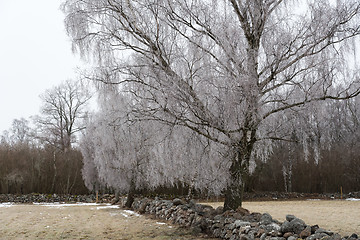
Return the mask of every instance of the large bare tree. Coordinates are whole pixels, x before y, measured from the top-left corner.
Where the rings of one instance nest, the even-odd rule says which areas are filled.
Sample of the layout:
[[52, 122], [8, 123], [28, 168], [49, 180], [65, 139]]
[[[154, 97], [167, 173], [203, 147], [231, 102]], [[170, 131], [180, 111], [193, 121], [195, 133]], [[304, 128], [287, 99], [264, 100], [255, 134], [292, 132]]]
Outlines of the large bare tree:
[[41, 96], [43, 103], [41, 110], [41, 115], [34, 118], [38, 126], [38, 135], [40, 139], [54, 146], [60, 151], [65, 152], [69, 150], [74, 139], [75, 134], [84, 128], [84, 122], [82, 121], [86, 115], [86, 107], [90, 97], [88, 90], [85, 88], [78, 82], [68, 80], [63, 83], [48, 90], [43, 94]]
[[257, 0], [224, 0], [220, 1], [198, 0], [153, 0], [149, 1], [133, 0], [65, 0], [63, 6], [66, 16], [65, 25], [76, 49], [84, 56], [92, 57], [100, 64], [93, 77], [103, 82], [123, 84], [123, 89], [132, 92], [140, 107], [134, 110], [140, 117], [184, 126], [213, 141], [222, 144], [229, 153], [229, 180], [225, 195], [224, 210], [241, 207], [242, 194], [249, 171], [250, 158], [270, 140], [290, 139], [290, 136], [279, 136], [277, 129], [281, 127], [280, 113], [293, 109], [300, 110], [308, 103], [328, 99], [347, 99], [359, 95], [359, 72], [350, 57], [360, 31], [359, 22], [360, 3], [356, 0], [340, 1], [313, 0], [309, 1]]

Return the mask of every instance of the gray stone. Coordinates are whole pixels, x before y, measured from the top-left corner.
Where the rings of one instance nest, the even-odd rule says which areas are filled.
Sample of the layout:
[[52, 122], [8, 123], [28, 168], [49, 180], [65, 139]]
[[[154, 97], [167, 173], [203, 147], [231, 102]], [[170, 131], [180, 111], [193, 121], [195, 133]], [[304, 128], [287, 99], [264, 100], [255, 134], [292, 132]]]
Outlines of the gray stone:
[[[343, 238], [340, 236], [341, 235], [337, 233], [333, 235], [330, 237], [330, 240], [340, 240]], [[358, 238], [353, 238], [356, 239]]]
[[322, 228], [320, 228], [316, 230], [315, 233], [315, 234], [318, 233], [324, 233], [330, 236], [333, 235], [333, 232], [326, 230]]
[[265, 226], [266, 225], [261, 225], [263, 229], [264, 229], [268, 232], [275, 231], [279, 232], [277, 231], [281, 231], [281, 227], [277, 224], [276, 223], [272, 223], [270, 224], [269, 224]]
[[260, 222], [260, 224], [265, 225], [271, 224], [273, 221], [272, 216], [269, 214], [268, 213], [264, 213], [261, 217]]
[[351, 238], [358, 239], [359, 238], [357, 234], [353, 233], [350, 237]]
[[283, 233], [292, 232], [292, 229], [289, 221], [285, 221], [281, 226], [281, 232]]
[[265, 240], [267, 235], [268, 234], [264, 233], [260, 236], [260, 240]]
[[[299, 234], [305, 229], [306, 225], [304, 221], [300, 219], [296, 218], [293, 219], [291, 218], [292, 217], [286, 219], [292, 219], [290, 223], [289, 221], [286, 221], [282, 224], [281, 229], [280, 231], [283, 233], [289, 232], [293, 232], [297, 234]], [[289, 216], [288, 214], [287, 217]]]
[[215, 214], [218, 215], [223, 213], [223, 207], [221, 206], [217, 207], [215, 210]]
[[316, 233], [306, 238], [306, 240], [311, 240], [322, 239], [324, 237], [329, 237], [327, 234], [323, 233]]
[[283, 236], [285, 238], [290, 238], [288, 237], [295, 235], [291, 232], [286, 232], [288, 233], [284, 233]]
[[313, 225], [312, 227], [311, 225], [311, 231], [313, 235], [317, 229], [318, 231], [319, 227], [318, 225]]
[[225, 225], [223, 224], [224, 223], [219, 222], [212, 224], [212, 227], [210, 227], [214, 229], [217, 228], [221, 228]]
[[250, 222], [246, 222], [241, 220], [236, 220], [234, 223], [237, 228], [246, 226], [250, 226], [251, 223]]
[[295, 215], [289, 215], [291, 214], [287, 215], [286, 216], [286, 221], [290, 222], [297, 217], [293, 216]]
[[242, 233], [248, 234], [248, 233], [251, 229], [251, 227], [249, 226], [242, 226], [242, 228], [241, 226], [239, 230], [241, 234]]
[[297, 240], [297, 238], [293, 236], [291, 236], [286, 239], [288, 240]]
[[250, 238], [251, 239], [255, 239], [256, 232], [253, 230], [251, 230], [247, 233]]
[[229, 240], [236, 240], [236, 236], [234, 235], [232, 235]]
[[221, 236], [222, 230], [220, 228], [216, 228], [216, 229], [212, 231], [212, 232], [214, 236], [214, 237], [219, 238]]
[[233, 230], [234, 230], [236, 226], [234, 225], [236, 224], [232, 223], [227, 225], [226, 226], [227, 229], [232, 231]]
[[230, 239], [232, 236], [232, 232], [226, 232], [225, 236], [223, 237], [226, 239]]
[[246, 234], [240, 234], [240, 240], [251, 240], [249, 236]]
[[224, 216], [219, 214], [218, 216], [217, 214], [214, 218], [215, 221], [219, 221], [224, 219]]
[[306, 238], [310, 236], [311, 234], [311, 228], [312, 227], [308, 226], [300, 233], [300, 238]]

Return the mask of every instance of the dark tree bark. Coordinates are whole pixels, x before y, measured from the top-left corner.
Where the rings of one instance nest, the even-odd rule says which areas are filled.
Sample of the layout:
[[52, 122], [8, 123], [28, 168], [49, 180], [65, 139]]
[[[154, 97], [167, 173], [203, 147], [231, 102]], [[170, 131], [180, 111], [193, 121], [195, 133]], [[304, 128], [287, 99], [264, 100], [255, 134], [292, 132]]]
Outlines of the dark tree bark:
[[131, 181], [130, 189], [129, 190], [126, 203], [125, 202], [125, 207], [127, 208], [131, 208], [132, 205], [134, 201], [135, 189], [135, 185], [134, 181]]

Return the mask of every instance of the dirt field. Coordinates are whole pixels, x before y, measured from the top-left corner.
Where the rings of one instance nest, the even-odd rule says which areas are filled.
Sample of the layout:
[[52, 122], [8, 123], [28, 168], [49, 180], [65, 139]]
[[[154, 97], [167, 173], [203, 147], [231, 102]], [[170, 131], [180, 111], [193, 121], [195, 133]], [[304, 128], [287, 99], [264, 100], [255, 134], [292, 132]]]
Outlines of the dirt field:
[[[333, 201], [308, 200], [306, 201], [277, 201], [255, 202], [244, 202], [242, 206], [252, 212], [258, 212], [262, 213], [266, 212], [273, 216], [273, 218], [277, 219], [280, 221], [285, 221], [285, 216], [288, 214], [292, 214], [299, 218], [304, 220], [306, 224], [311, 225], [317, 224], [321, 227], [339, 233], [343, 236], [350, 235], [354, 233], [360, 234], [360, 201], [332, 200]], [[223, 203], [205, 203], [214, 207], [223, 206]]]
[[[97, 239], [192, 239], [207, 239], [200, 236], [191, 235], [189, 231], [169, 224], [159, 220], [154, 220], [144, 216], [141, 216], [131, 211], [121, 210], [116, 206], [85, 204], [79, 205], [69, 204], [61, 205], [57, 204], [41, 205], [24, 205], [0, 204], [0, 239]], [[317, 224], [321, 227], [337, 232], [344, 236], [354, 233], [360, 234], [360, 201], [320, 201], [312, 200], [310, 201], [292, 201], [244, 202], [243, 207], [248, 209], [253, 212], [267, 212], [280, 221], [284, 221], [286, 214], [293, 214], [302, 219], [309, 225]], [[206, 203], [215, 207], [223, 204], [221, 203]]]
[[195, 237], [188, 231], [168, 224], [163, 221], [154, 220], [137, 214], [131, 211], [125, 211], [113, 206], [85, 205], [21, 205], [0, 204], [0, 239], [93, 239], [192, 239], [207, 239], [200, 236]]

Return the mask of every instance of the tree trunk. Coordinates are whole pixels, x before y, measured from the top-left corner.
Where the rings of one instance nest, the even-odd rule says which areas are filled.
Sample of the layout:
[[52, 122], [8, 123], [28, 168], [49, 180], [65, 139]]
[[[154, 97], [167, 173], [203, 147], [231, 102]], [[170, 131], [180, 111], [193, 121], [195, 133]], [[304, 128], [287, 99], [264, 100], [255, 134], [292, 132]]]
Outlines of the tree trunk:
[[132, 180], [131, 183], [130, 188], [129, 190], [126, 203], [125, 202], [125, 207], [127, 208], [131, 208], [133, 201], [134, 203], [135, 188], [135, 184]]
[[226, 190], [225, 194], [224, 211], [229, 210], [236, 210], [237, 208], [242, 206], [242, 202], [244, 189], [245, 185], [245, 181], [244, 177], [241, 172], [241, 167], [239, 163], [240, 162], [233, 162], [231, 166], [230, 171], [231, 177], [230, 182]]
[[51, 191], [50, 191], [52, 194], [55, 193], [55, 185], [57, 174], [56, 159], [56, 152], [54, 152], [53, 159], [53, 163], [54, 173], [51, 187]]
[[229, 170], [230, 172], [230, 182], [226, 190], [225, 194], [224, 211], [231, 210], [235, 210], [242, 206], [243, 195], [244, 191], [249, 175], [249, 165], [251, 153], [253, 149], [253, 146], [255, 142], [255, 131], [251, 131], [245, 132], [243, 137], [240, 143], [240, 147], [237, 148], [233, 158], [231, 166]]

